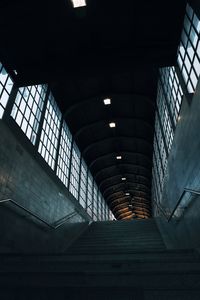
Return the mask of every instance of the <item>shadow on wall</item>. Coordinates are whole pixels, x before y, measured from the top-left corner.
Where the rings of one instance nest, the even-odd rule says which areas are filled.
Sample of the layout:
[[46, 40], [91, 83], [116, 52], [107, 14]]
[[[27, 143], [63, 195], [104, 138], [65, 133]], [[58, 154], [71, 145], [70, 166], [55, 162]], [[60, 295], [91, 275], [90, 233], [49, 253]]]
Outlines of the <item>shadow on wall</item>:
[[64, 253], [68, 247], [88, 226], [88, 222], [76, 222], [76, 218], [75, 216], [70, 219], [70, 221], [64, 224], [57, 229], [53, 229], [46, 226], [38, 221], [34, 220], [27, 214], [21, 214], [17, 211], [9, 207], [1, 206], [0, 211], [0, 253], [45, 253], [47, 254]]
[[[180, 119], [177, 125], [176, 131], [168, 161], [168, 169], [167, 180], [165, 181], [163, 195], [161, 205], [164, 210], [168, 212], [172, 212], [176, 206], [185, 188], [200, 192], [200, 161], [199, 157], [200, 141], [200, 137], [199, 133], [200, 127], [199, 119], [200, 115], [200, 82], [199, 82], [191, 103], [188, 103], [186, 98], [184, 98], [180, 114]], [[157, 221], [160, 229], [165, 237], [170, 237], [169, 248], [200, 248], [200, 242], [199, 236], [200, 228], [200, 200], [198, 195], [190, 197], [186, 194], [181, 201], [174, 218], [168, 223], [161, 218]], [[181, 210], [182, 205], [184, 209], [181, 214], [177, 215]], [[184, 201], [186, 202], [184, 207]]]

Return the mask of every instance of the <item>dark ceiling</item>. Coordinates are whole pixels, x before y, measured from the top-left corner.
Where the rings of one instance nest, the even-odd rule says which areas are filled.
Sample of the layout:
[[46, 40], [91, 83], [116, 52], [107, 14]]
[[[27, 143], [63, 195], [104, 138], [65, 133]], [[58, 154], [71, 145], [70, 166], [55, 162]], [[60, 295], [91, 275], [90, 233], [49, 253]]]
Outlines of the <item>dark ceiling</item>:
[[[18, 85], [28, 85], [40, 83], [49, 83], [55, 97], [63, 113], [79, 147], [96, 181], [117, 219], [131, 218], [134, 211], [135, 217], [142, 218], [151, 216], [151, 181], [152, 153], [156, 91], [159, 67], [172, 65], [175, 63], [185, 9], [186, 1], [180, 0], [161, 1], [149, 0], [134, 1], [130, 0], [123, 1], [113, 0], [87, 0], [87, 7], [74, 9], [70, 0], [27, 1], [5, 0], [0, 3], [0, 58], [10, 71], [17, 70], [16, 81]], [[103, 101], [104, 97], [109, 97], [113, 100], [110, 106], [104, 106]], [[109, 121], [116, 121], [116, 128], [108, 128]], [[122, 160], [116, 160], [116, 155], [122, 155]], [[124, 194], [130, 192], [131, 197]], [[122, 182], [122, 176], [127, 179]], [[133, 196], [134, 202], [130, 202]]]

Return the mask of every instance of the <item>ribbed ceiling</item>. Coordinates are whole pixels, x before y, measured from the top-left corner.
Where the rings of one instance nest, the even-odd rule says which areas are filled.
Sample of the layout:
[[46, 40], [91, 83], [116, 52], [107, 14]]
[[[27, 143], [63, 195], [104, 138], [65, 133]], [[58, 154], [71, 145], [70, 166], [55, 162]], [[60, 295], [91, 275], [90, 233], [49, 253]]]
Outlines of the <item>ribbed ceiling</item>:
[[[151, 177], [156, 91], [159, 67], [173, 65], [176, 60], [176, 53], [179, 41], [186, 1], [154, 1], [144, 0], [140, 1], [88, 0], [86, 8], [77, 10], [73, 9], [70, 1], [64, 0], [35, 1], [31, 4], [24, 0], [18, 1], [8, 0], [2, 3], [1, 12], [0, 36], [2, 47], [0, 51], [0, 55], [9, 70], [18, 70], [17, 85], [27, 85], [48, 82], [81, 151], [97, 183], [109, 206], [117, 219], [146, 218], [151, 217]], [[111, 105], [105, 106], [102, 100], [108, 96], [111, 100]], [[116, 128], [109, 128], [109, 122], [116, 122]], [[117, 160], [115, 156], [121, 156], [122, 160]]]

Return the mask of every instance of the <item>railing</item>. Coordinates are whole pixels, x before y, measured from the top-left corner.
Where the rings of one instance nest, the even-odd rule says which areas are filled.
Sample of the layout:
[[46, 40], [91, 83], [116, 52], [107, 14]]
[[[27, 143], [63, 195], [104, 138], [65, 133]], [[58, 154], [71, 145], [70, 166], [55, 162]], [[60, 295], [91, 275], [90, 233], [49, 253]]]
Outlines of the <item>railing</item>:
[[[31, 211], [20, 204], [18, 203], [14, 200], [10, 198], [1, 200], [0, 199], [0, 203], [4, 203], [9, 202], [13, 203], [14, 205], [22, 209], [35, 218], [49, 227], [53, 229], [56, 229], [61, 226], [65, 223], [71, 218], [78, 214], [78, 212], [76, 210], [73, 212], [69, 214], [64, 217], [63, 217], [57, 221], [56, 221], [52, 224], [49, 223], [39, 216]], [[54, 225], [55, 224], [57, 225]]]
[[[179, 206], [180, 206], [180, 204], [183, 198], [186, 193], [189, 193], [193, 195], [200, 195], [200, 191], [197, 191], [192, 189], [184, 188], [183, 192], [182, 193], [173, 210], [170, 214], [168, 217], [168, 215], [162, 207], [155, 201], [154, 202], [157, 206], [159, 210], [160, 210], [167, 221], [168, 222], [170, 222]], [[187, 207], [188, 206], [186, 206], [185, 206], [181, 208], [183, 212]], [[188, 202], [189, 204], [189, 201]]]

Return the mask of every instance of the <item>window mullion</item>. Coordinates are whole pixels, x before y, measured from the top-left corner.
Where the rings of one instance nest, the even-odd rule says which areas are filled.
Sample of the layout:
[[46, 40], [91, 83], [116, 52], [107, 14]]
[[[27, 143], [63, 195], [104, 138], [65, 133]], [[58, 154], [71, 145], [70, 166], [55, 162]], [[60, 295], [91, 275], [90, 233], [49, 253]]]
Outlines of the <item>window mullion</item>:
[[59, 155], [59, 151], [60, 147], [61, 137], [63, 125], [64, 120], [63, 115], [62, 115], [60, 123], [59, 133], [58, 135], [58, 139], [56, 153], [55, 161], [54, 172], [57, 173], [58, 161]]
[[71, 147], [70, 152], [69, 167], [69, 173], [68, 186], [67, 184], [68, 191], [70, 188], [70, 184], [72, 173], [71, 175], [72, 165], [72, 155], [74, 143], [74, 138], [72, 135]]
[[44, 119], [45, 114], [48, 100], [50, 92], [50, 88], [48, 86], [45, 98], [43, 107], [40, 120], [39, 123], [38, 133], [37, 133], [35, 145], [36, 149], [38, 149], [40, 141], [43, 125]]
[[10, 120], [10, 116], [15, 100], [16, 96], [18, 92], [18, 87], [14, 82], [14, 85], [13, 86], [10, 94], [9, 97], [6, 107], [5, 111], [4, 112], [2, 120], [6, 120], [4, 121]]

